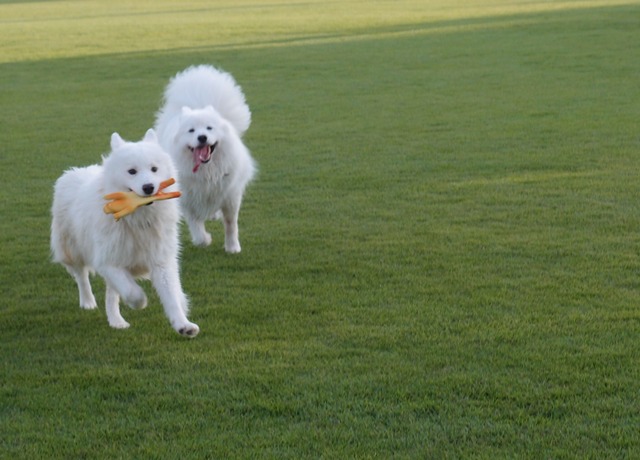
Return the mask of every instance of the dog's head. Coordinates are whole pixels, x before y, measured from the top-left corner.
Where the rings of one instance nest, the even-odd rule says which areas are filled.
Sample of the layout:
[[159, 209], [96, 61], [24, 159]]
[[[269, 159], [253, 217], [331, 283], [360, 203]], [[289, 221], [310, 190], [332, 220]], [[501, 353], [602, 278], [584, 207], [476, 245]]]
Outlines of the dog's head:
[[196, 173], [200, 166], [209, 162], [215, 153], [219, 145], [224, 139], [228, 128], [228, 124], [215, 110], [212, 106], [208, 106], [202, 109], [192, 109], [188, 107], [183, 107], [180, 117], [180, 126], [176, 141], [183, 150], [184, 154], [191, 155], [193, 162], [193, 172]]
[[105, 158], [103, 163], [105, 175], [105, 193], [120, 191], [132, 191], [141, 196], [149, 196], [157, 193], [161, 182], [170, 178], [175, 178], [175, 172], [170, 157], [159, 145], [154, 131], [151, 128], [140, 142], [128, 142], [122, 139], [118, 133], [113, 133], [111, 140], [112, 152]]

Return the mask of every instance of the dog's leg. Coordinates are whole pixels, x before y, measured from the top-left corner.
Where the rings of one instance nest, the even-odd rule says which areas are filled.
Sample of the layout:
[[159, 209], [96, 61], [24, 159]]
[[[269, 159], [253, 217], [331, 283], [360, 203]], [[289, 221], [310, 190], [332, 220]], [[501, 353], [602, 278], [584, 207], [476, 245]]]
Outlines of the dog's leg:
[[167, 265], [155, 267], [152, 271], [151, 276], [151, 281], [159, 296], [164, 308], [166, 314], [172, 326], [179, 334], [189, 337], [195, 337], [199, 332], [199, 325], [192, 323], [187, 319], [188, 306], [187, 299], [182, 289], [179, 277], [178, 268], [176, 263], [172, 263]]
[[109, 324], [112, 328], [123, 329], [128, 328], [130, 325], [121, 315], [119, 307], [119, 303], [120, 297], [116, 289], [107, 284], [105, 302], [106, 312]]
[[226, 203], [222, 208], [223, 220], [225, 232], [225, 251], [228, 253], [237, 253], [241, 252], [241, 248], [238, 233], [238, 218], [241, 198]]
[[123, 299], [128, 306], [134, 309], [141, 309], [147, 307], [147, 298], [142, 288], [137, 284], [132, 276], [126, 270], [116, 267], [102, 267], [98, 272], [105, 280]]
[[86, 267], [79, 268], [65, 265], [65, 267], [69, 273], [73, 276], [78, 286], [80, 307], [84, 309], [94, 309], [97, 307], [97, 303], [93, 294], [89, 279], [89, 269]]
[[211, 245], [212, 238], [210, 234], [206, 230], [204, 221], [193, 218], [192, 216], [186, 215], [185, 219], [188, 225], [191, 234], [193, 245], [205, 247]]

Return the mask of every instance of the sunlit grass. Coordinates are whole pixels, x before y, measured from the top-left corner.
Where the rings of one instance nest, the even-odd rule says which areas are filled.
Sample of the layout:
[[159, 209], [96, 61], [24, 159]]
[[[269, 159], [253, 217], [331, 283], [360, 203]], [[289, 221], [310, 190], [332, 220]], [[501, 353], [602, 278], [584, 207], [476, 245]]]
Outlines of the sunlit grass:
[[[511, 16], [634, 3], [627, 0], [609, 0], [517, 2], [502, 0], [490, 3], [440, 0], [421, 1], [409, 0], [372, 2], [367, 0], [326, 2], [300, 2], [296, 0], [272, 1], [191, 1], [183, 3], [171, 1], [82, 1], [0, 2], [0, 41], [2, 48], [0, 62], [6, 62], [115, 53], [202, 49], [207, 47], [232, 48], [279, 46], [293, 42], [309, 43], [366, 38], [371, 28], [386, 29], [389, 35], [441, 32], [448, 32], [483, 26], [475, 22], [484, 18], [507, 18]], [[506, 25], [521, 22], [523, 18], [512, 18]]]

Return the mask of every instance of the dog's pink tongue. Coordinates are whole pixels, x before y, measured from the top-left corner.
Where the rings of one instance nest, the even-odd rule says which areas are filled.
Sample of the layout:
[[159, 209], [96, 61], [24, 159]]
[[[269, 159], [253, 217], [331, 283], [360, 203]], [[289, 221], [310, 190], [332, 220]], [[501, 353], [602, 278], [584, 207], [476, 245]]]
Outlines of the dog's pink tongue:
[[193, 173], [197, 172], [198, 169], [202, 163], [208, 161], [210, 158], [210, 148], [207, 144], [206, 146], [194, 148], [193, 153], [193, 158], [194, 164]]

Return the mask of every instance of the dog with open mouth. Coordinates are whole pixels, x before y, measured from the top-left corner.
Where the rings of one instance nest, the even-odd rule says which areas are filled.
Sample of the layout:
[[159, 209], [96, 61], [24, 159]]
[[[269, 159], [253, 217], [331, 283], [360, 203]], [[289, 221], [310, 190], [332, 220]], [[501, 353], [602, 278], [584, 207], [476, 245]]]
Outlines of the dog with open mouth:
[[238, 216], [246, 187], [255, 175], [256, 165], [242, 138], [251, 123], [251, 113], [241, 89], [230, 74], [208, 65], [188, 67], [169, 82], [164, 95], [164, 104], [157, 115], [155, 127], [161, 144], [171, 156], [177, 170], [177, 179], [182, 195], [179, 199], [181, 212], [188, 225], [193, 243], [200, 246], [211, 245], [212, 238], [205, 228], [205, 222], [222, 216], [225, 232], [224, 249], [229, 253], [237, 253], [241, 251], [238, 233]]

